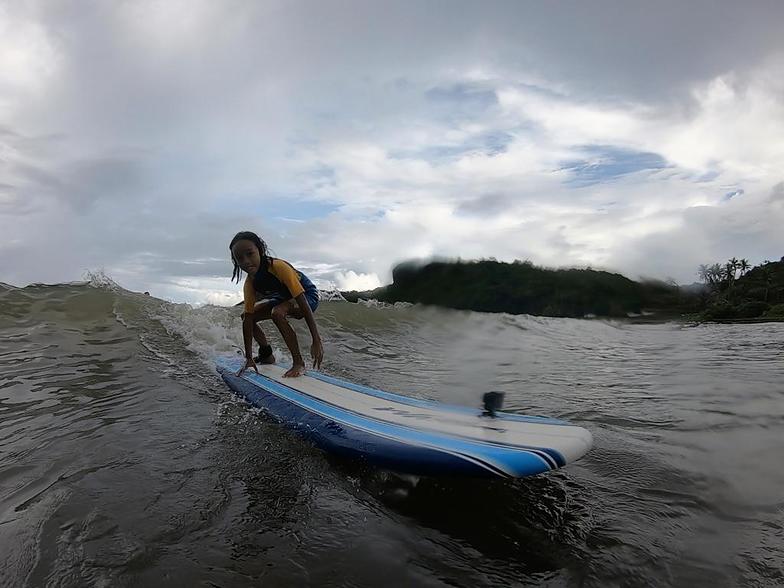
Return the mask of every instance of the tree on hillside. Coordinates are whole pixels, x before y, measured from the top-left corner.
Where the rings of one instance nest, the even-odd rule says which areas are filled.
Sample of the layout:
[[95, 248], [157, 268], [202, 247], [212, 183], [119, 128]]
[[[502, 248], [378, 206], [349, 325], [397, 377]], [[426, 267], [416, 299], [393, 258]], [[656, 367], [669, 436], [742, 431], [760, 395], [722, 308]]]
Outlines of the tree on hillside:
[[718, 289], [723, 281], [725, 280], [725, 269], [719, 263], [715, 263], [710, 266], [709, 270], [711, 278], [711, 284], [713, 287]]
[[698, 269], [697, 267], [697, 274], [706, 286], [711, 283], [711, 277], [710, 268], [706, 264], [702, 263]]
[[724, 269], [728, 288], [731, 288], [733, 283], [735, 279], [735, 275], [737, 260], [733, 259], [727, 261], [724, 266]]
[[763, 282], [765, 287], [764, 301], [767, 302], [768, 300], [770, 287], [772, 286], [773, 278], [773, 273], [770, 267], [769, 263], [761, 267], [762, 274], [763, 278]]
[[736, 277], [737, 270], [739, 269], [739, 262], [737, 258], [733, 257], [728, 261], [728, 264], [731, 268], [732, 280], [734, 281]]

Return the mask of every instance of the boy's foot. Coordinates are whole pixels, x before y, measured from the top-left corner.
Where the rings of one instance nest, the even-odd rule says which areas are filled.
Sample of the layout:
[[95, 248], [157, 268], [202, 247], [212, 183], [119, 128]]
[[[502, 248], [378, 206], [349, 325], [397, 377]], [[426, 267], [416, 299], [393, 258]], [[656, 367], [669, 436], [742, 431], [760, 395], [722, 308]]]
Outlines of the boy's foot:
[[260, 345], [258, 355], [254, 359], [255, 363], [268, 364], [275, 364], [275, 358], [273, 354], [272, 346], [268, 345]]
[[304, 363], [295, 363], [284, 375], [284, 377], [298, 377], [304, 374], [306, 370]]

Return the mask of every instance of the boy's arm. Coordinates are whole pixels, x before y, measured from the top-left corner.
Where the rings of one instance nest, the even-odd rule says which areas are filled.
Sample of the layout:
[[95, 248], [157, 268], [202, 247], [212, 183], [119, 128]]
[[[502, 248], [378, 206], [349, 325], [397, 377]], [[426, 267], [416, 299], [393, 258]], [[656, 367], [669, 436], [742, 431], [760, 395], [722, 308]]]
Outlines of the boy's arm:
[[295, 299], [309, 328], [312, 338], [311, 355], [313, 359], [313, 364], [314, 368], [319, 369], [323, 359], [323, 346], [313, 313], [303, 292], [296, 296]]
[[253, 352], [252, 350], [254, 318], [252, 314], [243, 313], [243, 336], [246, 360], [252, 360], [253, 356]]

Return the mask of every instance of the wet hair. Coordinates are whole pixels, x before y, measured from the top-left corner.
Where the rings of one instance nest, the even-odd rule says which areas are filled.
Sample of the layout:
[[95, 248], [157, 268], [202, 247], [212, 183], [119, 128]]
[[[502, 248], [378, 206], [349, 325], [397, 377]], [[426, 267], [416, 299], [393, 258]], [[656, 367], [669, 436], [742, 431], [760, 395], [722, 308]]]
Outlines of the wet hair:
[[261, 269], [266, 269], [270, 264], [271, 260], [268, 254], [268, 248], [265, 242], [259, 236], [252, 232], [248, 231], [240, 231], [231, 240], [229, 247], [233, 264], [233, 270], [232, 281], [239, 282], [242, 272], [233, 255], [232, 248], [239, 240], [247, 240], [253, 242], [259, 250], [261, 261]]

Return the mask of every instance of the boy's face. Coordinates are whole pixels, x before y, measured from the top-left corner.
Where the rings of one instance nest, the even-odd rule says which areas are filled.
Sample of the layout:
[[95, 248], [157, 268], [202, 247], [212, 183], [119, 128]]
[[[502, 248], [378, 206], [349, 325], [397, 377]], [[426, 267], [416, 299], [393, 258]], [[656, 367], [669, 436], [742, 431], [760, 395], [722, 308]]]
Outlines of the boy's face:
[[261, 262], [259, 250], [255, 244], [249, 240], [238, 240], [232, 247], [232, 254], [239, 267], [252, 276], [258, 271]]

